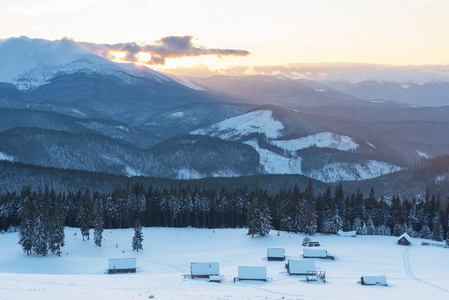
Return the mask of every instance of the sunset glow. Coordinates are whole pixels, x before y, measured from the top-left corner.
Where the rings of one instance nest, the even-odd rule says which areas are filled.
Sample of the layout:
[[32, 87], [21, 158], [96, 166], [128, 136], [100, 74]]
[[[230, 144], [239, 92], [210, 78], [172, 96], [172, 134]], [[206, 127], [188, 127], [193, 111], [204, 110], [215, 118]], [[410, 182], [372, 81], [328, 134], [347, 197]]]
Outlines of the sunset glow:
[[124, 52], [115, 51], [111, 51], [108, 53], [114, 57], [113, 61], [120, 62], [124, 62], [124, 57], [125, 59], [126, 53]]
[[[77, 41], [102, 44], [136, 43], [157, 46], [163, 37], [192, 35], [191, 42], [200, 45], [196, 50], [206, 49], [213, 50], [231, 49], [246, 50], [252, 54], [234, 60], [233, 56], [223, 59], [206, 52], [195, 57], [189, 57], [188, 51], [176, 56], [159, 57], [150, 64], [159, 69], [198, 66], [207, 66], [212, 69], [221, 69], [238, 64], [250, 66], [290, 64], [294, 63], [345, 62], [401, 65], [436, 64], [449, 64], [449, 40], [443, 37], [449, 36], [449, 2], [444, 0], [414, 1], [369, 0], [365, 1], [353, 0], [341, 1], [327, 0], [309, 1], [285, 0], [281, 4], [275, 1], [261, 0], [255, 6], [253, 1], [222, 1], [198, 0], [191, 2], [167, 1], [153, 2], [134, 0], [132, 6], [117, 0], [79, 1], [62, 6], [60, 1], [50, 0], [37, 4], [31, 0], [16, 1], [6, 0], [0, 2], [0, 38], [22, 35], [53, 40], [68, 36]], [[115, 61], [124, 61], [124, 54], [112, 53]], [[167, 41], [166, 48], [181, 46], [181, 43]], [[143, 53], [141, 58], [133, 62], [143, 63], [148, 61]], [[82, 22], [70, 22], [70, 20], [82, 20]], [[154, 12], [148, 17], [148, 10]]]

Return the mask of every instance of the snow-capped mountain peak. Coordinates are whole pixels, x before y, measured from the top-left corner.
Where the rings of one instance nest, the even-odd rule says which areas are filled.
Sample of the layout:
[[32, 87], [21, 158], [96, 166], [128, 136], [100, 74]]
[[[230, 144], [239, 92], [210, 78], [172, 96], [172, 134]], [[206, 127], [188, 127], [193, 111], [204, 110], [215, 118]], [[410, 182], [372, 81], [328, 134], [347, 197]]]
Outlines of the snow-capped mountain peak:
[[46, 83], [57, 75], [80, 72], [114, 76], [127, 80], [131, 76], [139, 77], [161, 81], [171, 81], [168, 77], [146, 67], [113, 62], [99, 56], [90, 53], [76, 42], [68, 38], [64, 38], [60, 40], [52, 41], [40, 39], [32, 39], [24, 37], [0, 40], [0, 82], [11, 83], [21, 90], [26, 90], [38, 87]]

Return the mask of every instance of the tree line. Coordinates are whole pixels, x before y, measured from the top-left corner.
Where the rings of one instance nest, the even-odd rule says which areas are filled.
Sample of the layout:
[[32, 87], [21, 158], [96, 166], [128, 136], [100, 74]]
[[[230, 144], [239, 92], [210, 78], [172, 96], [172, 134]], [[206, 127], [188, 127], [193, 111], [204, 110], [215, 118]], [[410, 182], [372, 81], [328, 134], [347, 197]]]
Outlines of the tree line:
[[116, 188], [112, 193], [102, 193], [88, 189], [65, 193], [57, 193], [49, 188], [34, 190], [26, 186], [20, 191], [8, 191], [0, 197], [0, 228], [7, 231], [9, 227], [19, 228], [20, 243], [25, 252], [45, 255], [49, 252], [59, 254], [64, 242], [64, 226], [79, 227], [83, 238], [89, 239], [92, 229], [96, 245], [101, 246], [103, 228], [129, 228], [138, 226], [153, 227], [239, 228], [248, 227], [248, 235], [266, 235], [272, 230], [283, 230], [293, 232], [301, 232], [311, 235], [315, 233], [335, 233], [339, 230], [356, 230], [359, 235], [390, 235], [399, 236], [406, 231], [410, 236], [438, 240], [449, 239], [449, 203], [443, 210], [438, 196], [434, 196], [427, 192], [425, 197], [408, 200], [395, 196], [389, 201], [375, 196], [374, 190], [366, 197], [359, 191], [345, 196], [341, 183], [333, 190], [329, 187], [324, 193], [315, 193], [312, 181], [305, 190], [300, 190], [298, 186], [280, 188], [277, 193], [271, 194], [257, 184], [251, 191], [246, 187], [229, 190], [222, 188], [218, 190], [201, 188], [197, 186], [183, 185], [167, 188], [150, 187], [146, 189], [141, 183]]

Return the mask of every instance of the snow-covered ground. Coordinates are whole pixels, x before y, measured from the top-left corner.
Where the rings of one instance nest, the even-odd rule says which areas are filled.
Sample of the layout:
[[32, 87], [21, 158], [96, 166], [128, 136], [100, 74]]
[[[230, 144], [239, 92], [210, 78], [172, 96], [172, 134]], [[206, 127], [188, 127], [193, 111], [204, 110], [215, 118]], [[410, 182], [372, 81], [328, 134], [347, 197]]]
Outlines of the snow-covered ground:
[[2, 160], [13, 161], [14, 159], [14, 157], [10, 155], [6, 154], [2, 152], [0, 152], [0, 160]]
[[363, 180], [377, 177], [394, 172], [400, 171], [401, 167], [384, 162], [373, 160], [368, 160], [361, 163], [354, 163], [338, 162], [325, 165], [323, 168], [314, 170], [311, 172], [304, 175], [325, 182], [351, 181], [352, 180]]
[[[395, 237], [376, 236], [340, 237], [333, 235], [316, 235], [313, 239], [318, 241], [336, 260], [316, 260], [317, 269], [326, 271], [327, 283], [306, 283], [304, 276], [288, 276], [284, 267], [284, 262], [266, 261], [266, 252], [269, 247], [285, 247], [287, 259], [301, 259], [302, 249], [301, 242], [305, 235], [281, 232], [279, 237], [274, 231], [267, 237], [250, 237], [246, 235], [247, 230], [241, 229], [144, 228], [143, 252], [131, 252], [132, 229], [105, 230], [103, 247], [96, 247], [92, 240], [83, 242], [79, 230], [74, 228], [66, 228], [66, 245], [61, 256], [26, 256], [17, 243], [18, 233], [0, 234], [0, 299], [66, 299], [149, 299], [152, 295], [156, 299], [355, 299], [447, 299], [449, 295], [449, 249], [431, 246], [421, 246], [420, 240], [414, 239], [412, 246], [398, 246]], [[210, 283], [202, 279], [184, 279], [184, 274], [190, 273], [190, 262], [219, 262], [221, 272], [225, 277], [224, 284]], [[267, 266], [268, 276], [273, 279], [268, 282], [233, 281], [239, 265], [246, 266]], [[137, 274], [110, 275], [106, 273], [109, 258], [122, 258], [137, 257]], [[362, 275], [386, 275], [389, 286], [362, 286], [357, 283]]]
[[259, 153], [260, 159], [260, 164], [267, 174], [302, 174], [301, 167], [301, 157], [296, 157], [288, 158], [275, 153], [269, 150], [261, 148], [259, 146], [257, 139], [253, 139], [245, 142], [247, 144], [251, 146]]
[[337, 149], [343, 151], [348, 151], [357, 149], [359, 146], [351, 137], [347, 136], [343, 136], [330, 132], [324, 132], [316, 134], [307, 136], [302, 138], [289, 140], [279, 140], [271, 141], [271, 143], [285, 150], [292, 152], [314, 146], [321, 148], [330, 148]]
[[268, 138], [277, 138], [281, 135], [280, 131], [285, 128], [281, 122], [273, 118], [273, 114], [271, 110], [258, 110], [234, 117], [218, 123], [204, 129], [199, 129], [192, 132], [192, 134], [207, 135], [221, 138], [227, 140], [235, 140], [241, 137], [255, 133], [263, 133]]

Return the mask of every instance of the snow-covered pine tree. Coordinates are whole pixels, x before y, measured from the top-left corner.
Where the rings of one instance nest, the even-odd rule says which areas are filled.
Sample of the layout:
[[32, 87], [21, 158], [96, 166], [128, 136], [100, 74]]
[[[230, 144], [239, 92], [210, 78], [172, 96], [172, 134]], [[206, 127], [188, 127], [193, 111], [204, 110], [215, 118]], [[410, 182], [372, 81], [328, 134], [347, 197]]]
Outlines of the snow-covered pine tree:
[[396, 223], [394, 226], [393, 231], [393, 236], [400, 236], [404, 233], [403, 228], [400, 224]]
[[303, 197], [300, 191], [298, 186], [295, 184], [293, 191], [290, 195], [287, 200], [286, 210], [284, 215], [285, 215], [283, 223], [285, 224], [285, 229], [288, 231], [292, 231], [296, 233], [301, 231], [303, 226], [303, 208], [302, 210], [303, 202]]
[[422, 238], [427, 239], [431, 239], [432, 235], [432, 234], [429, 227], [427, 225], [423, 225], [419, 234], [419, 237]]
[[95, 192], [94, 197], [95, 201], [94, 210], [94, 241], [97, 246], [101, 246], [103, 229], [104, 222], [103, 219], [103, 203], [101, 198], [99, 194]]
[[441, 218], [439, 213], [437, 212], [436, 211], [433, 221], [432, 240], [439, 241], [443, 241], [443, 232]]
[[50, 228], [48, 240], [49, 240], [49, 248], [52, 253], [60, 256], [61, 253], [61, 249], [64, 245], [64, 240], [65, 236], [64, 231], [64, 215], [62, 209], [62, 197], [63, 196], [59, 195], [56, 200], [54, 211], [51, 217], [51, 221], [49, 225]]
[[88, 240], [90, 236], [90, 234], [89, 230], [93, 220], [92, 213], [93, 207], [89, 189], [86, 189], [85, 193], [81, 196], [80, 202], [78, 203], [77, 212], [77, 221], [80, 227], [80, 230], [82, 234], [83, 240], [83, 242], [86, 236]]
[[21, 220], [19, 230], [19, 243], [22, 247], [23, 251], [30, 256], [33, 245], [34, 231], [34, 205], [33, 201], [31, 197], [31, 192], [29, 187], [24, 187], [21, 193], [21, 198], [23, 199], [23, 203], [21, 216]]
[[311, 235], [315, 234], [317, 231], [317, 220], [316, 205], [316, 201], [314, 195], [314, 191], [313, 186], [311, 181], [309, 179], [309, 184], [307, 188], [304, 193], [304, 214], [303, 212], [304, 231], [306, 234]]
[[357, 231], [357, 234], [361, 234], [362, 224], [361, 219], [357, 217], [354, 221], [352, 228], [352, 230]]
[[374, 223], [371, 217], [370, 216], [367, 222], [367, 235], [375, 235], [376, 232]]
[[48, 210], [42, 197], [41, 191], [37, 194], [33, 191], [33, 198], [37, 200], [35, 200], [35, 210], [33, 240], [33, 252], [39, 255], [47, 256], [48, 252], [48, 243], [49, 225]]
[[139, 219], [136, 219], [134, 227], [134, 235], [132, 241], [133, 252], [134, 251], [144, 250], [143, 249], [142, 243], [143, 239], [142, 227], [139, 220]]
[[268, 205], [266, 193], [259, 189], [256, 189], [256, 198], [251, 202], [248, 213], [248, 235], [254, 236], [255, 235], [265, 236], [269, 234], [270, 230], [272, 229], [271, 222], [271, 218]]

